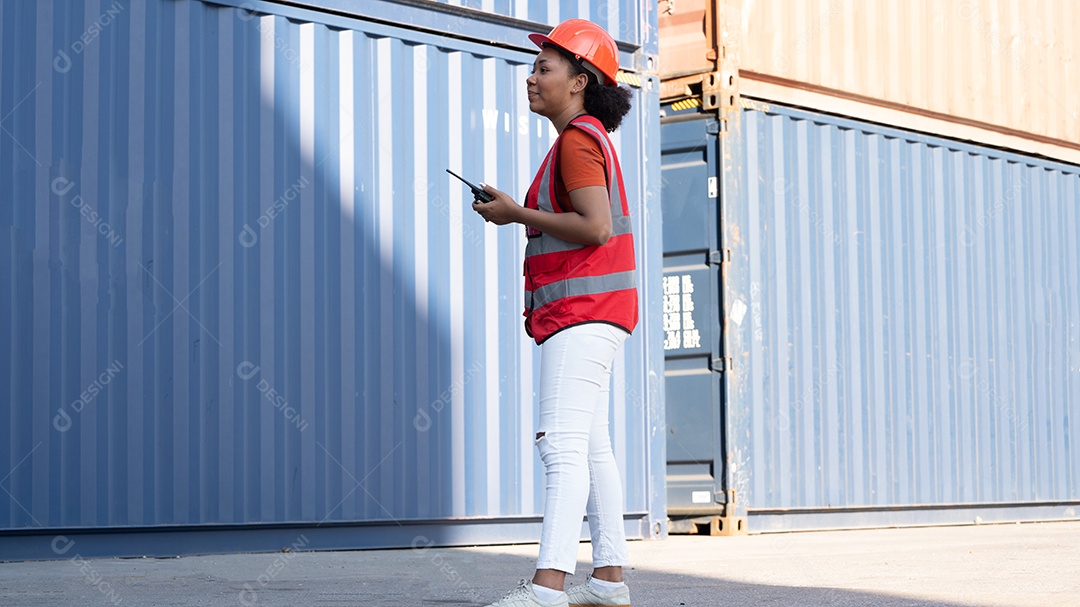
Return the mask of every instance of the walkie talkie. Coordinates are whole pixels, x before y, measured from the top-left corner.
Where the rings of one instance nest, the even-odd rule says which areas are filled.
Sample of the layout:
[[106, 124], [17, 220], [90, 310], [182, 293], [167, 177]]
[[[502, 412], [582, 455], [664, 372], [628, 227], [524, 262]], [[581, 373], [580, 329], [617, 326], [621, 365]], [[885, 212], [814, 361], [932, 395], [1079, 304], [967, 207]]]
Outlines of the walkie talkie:
[[474, 202], [479, 203], [486, 203], [493, 200], [493, 196], [477, 186], [455, 173], [449, 169], [446, 169], [446, 172], [452, 175], [467, 185], [471, 190], [474, 196]]

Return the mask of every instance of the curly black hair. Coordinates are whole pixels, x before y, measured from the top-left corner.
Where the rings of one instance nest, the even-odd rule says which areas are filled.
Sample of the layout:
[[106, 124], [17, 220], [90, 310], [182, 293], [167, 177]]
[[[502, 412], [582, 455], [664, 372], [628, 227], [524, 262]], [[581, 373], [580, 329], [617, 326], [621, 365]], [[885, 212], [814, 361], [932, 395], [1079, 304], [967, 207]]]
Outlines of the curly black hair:
[[633, 93], [626, 87], [617, 85], [611, 86], [601, 84], [593, 73], [584, 67], [583, 62], [567, 51], [555, 45], [549, 44], [544, 46], [554, 48], [567, 62], [570, 67], [571, 77], [575, 77], [580, 74], [584, 74], [589, 78], [584, 93], [584, 109], [590, 115], [598, 119], [608, 132], [614, 132], [620, 125], [625, 116], [631, 108], [630, 100]]

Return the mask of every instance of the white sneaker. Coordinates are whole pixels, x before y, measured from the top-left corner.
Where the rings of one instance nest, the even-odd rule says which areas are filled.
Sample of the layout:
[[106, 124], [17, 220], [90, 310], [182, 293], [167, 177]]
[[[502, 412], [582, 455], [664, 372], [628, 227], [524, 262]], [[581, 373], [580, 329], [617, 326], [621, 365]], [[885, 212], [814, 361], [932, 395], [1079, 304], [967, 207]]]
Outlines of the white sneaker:
[[628, 587], [624, 585], [610, 593], [603, 593], [587, 582], [574, 586], [567, 591], [568, 599], [568, 607], [604, 606], [609, 607], [631, 607]]
[[553, 602], [548, 602], [542, 601], [538, 598], [533, 590], [532, 583], [523, 579], [517, 587], [500, 600], [487, 606], [488, 607], [568, 607], [566, 594], [560, 599]]

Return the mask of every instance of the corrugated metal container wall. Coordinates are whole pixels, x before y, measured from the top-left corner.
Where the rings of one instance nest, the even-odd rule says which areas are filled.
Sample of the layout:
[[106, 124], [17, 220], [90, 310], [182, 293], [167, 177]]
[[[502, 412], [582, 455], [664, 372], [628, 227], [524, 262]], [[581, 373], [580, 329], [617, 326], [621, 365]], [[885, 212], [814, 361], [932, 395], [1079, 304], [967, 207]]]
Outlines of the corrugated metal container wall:
[[1033, 3], [1014, 0], [920, 0], [900, 2], [849, 0], [813, 0], [791, 4], [784, 0], [724, 0], [722, 10], [738, 12], [742, 26], [739, 42], [739, 71], [774, 76], [940, 113], [1080, 145], [1080, 112], [1075, 101], [1080, 95], [1080, 82], [1065, 75], [1080, 73], [1080, 38], [1071, 34], [1080, 28], [1080, 9], [1071, 0], [1042, 0]]
[[[0, 558], [52, 557], [44, 531], [77, 529], [241, 529], [256, 523], [324, 526], [325, 536], [309, 530], [313, 547], [410, 546], [420, 528], [441, 544], [531, 539], [542, 504], [541, 467], [532, 441], [537, 350], [521, 329], [523, 232], [487, 225], [468, 208], [467, 192], [443, 168], [522, 194], [554, 137], [546, 122], [528, 112], [523, 83], [534, 55], [290, 6], [248, 2], [242, 10], [193, 0], [42, 2], [0, 1], [0, 172], [0, 336], [0, 413], [8, 440], [0, 455], [6, 499], [0, 499]], [[637, 538], [659, 532], [663, 506], [662, 396], [659, 315], [660, 238], [652, 205], [658, 168], [642, 146], [657, 134], [656, 93], [637, 89], [632, 113], [614, 138], [627, 176], [643, 287], [641, 325], [615, 362], [613, 441], [627, 490], [628, 529]], [[130, 534], [123, 544], [80, 545], [82, 555], [280, 548], [279, 536], [260, 544], [241, 539], [138, 543]], [[344, 535], [332, 525], [383, 521], [383, 526]], [[508, 524], [469, 527], [470, 519]]]
[[[526, 38], [531, 33], [547, 33], [557, 23], [570, 18], [586, 18], [603, 26], [616, 40], [620, 53], [620, 69], [632, 72], [655, 72], [658, 46], [656, 6], [644, 0], [614, 0], [597, 3], [564, 0], [560, 2], [541, 2], [533, 0], [491, 0], [456, 2], [439, 0], [290, 0], [290, 6], [305, 6], [329, 13], [361, 18], [366, 21], [434, 34], [440, 37], [460, 39], [525, 50], [531, 53], [535, 47]], [[271, 6], [275, 0], [256, 2], [248, 0], [202, 0], [208, 2], [231, 6], [247, 11], [265, 4]], [[620, 81], [651, 90], [659, 83], [643, 81], [637, 75], [621, 72]]]
[[[724, 238], [733, 258], [725, 272], [726, 329], [733, 370], [728, 377], [734, 479], [754, 530], [842, 525], [957, 522], [957, 516], [1005, 519], [1075, 517], [1080, 498], [1080, 452], [1071, 431], [1080, 415], [1080, 185], [1080, 168], [932, 137], [777, 106], [755, 105], [744, 112], [725, 205]], [[968, 506], [968, 510], [934, 515], [934, 507]]]
[[682, 0], [660, 4], [660, 68], [663, 101], [699, 102], [708, 110], [737, 113], [739, 96], [824, 111], [1042, 156], [1080, 164], [1080, 111], [1074, 101], [1080, 94], [1080, 84], [1070, 76], [1080, 70], [1080, 39], [1069, 34], [1080, 29], [1080, 9], [1068, 0], [984, 0], [910, 1], [814, 0], [792, 3], [782, 0]]
[[[505, 37], [507, 27], [542, 23], [553, 25], [570, 18], [584, 18], [603, 26], [615, 39], [639, 46], [648, 46], [650, 41], [655, 44], [656, 28], [647, 26], [655, 16], [655, 3], [636, 0], [606, 0], [599, 2], [584, 0], [541, 1], [537, 0], [432, 0], [422, 3], [393, 0], [292, 0], [292, 3], [334, 9], [397, 23], [474, 37], [479, 39], [518, 43]], [[244, 0], [211, 0], [240, 5]], [[498, 23], [497, 27], [488, 29], [488, 23]]]
[[440, 3], [465, 7], [536, 22], [555, 24], [569, 18], [582, 18], [590, 20], [603, 26], [619, 40], [639, 40], [640, 22], [632, 16], [642, 10], [642, 3], [631, 0], [606, 0], [599, 2], [591, 2], [587, 0], [564, 0], [541, 2], [532, 0], [434, 0]]

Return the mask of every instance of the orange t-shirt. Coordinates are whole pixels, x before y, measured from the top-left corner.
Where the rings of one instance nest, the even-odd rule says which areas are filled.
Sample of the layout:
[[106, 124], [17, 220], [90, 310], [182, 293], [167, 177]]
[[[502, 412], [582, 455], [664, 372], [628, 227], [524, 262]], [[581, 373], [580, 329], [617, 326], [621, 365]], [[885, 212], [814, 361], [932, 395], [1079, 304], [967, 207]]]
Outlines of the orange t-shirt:
[[556, 177], [556, 192], [558, 203], [566, 211], [572, 211], [572, 204], [568, 192], [586, 186], [607, 186], [607, 178], [604, 157], [599, 143], [590, 135], [575, 127], [568, 127], [559, 137], [558, 166]]

